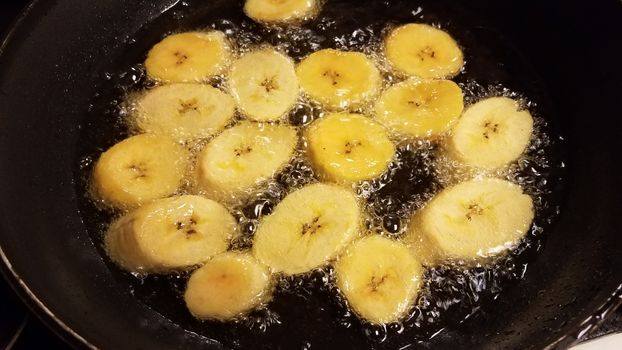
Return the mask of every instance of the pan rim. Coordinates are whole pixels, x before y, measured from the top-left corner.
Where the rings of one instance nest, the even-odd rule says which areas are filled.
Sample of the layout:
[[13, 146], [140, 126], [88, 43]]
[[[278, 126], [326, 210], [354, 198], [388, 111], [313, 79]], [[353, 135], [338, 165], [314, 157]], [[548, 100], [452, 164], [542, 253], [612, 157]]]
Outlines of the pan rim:
[[[10, 262], [1, 245], [0, 246], [0, 252], [1, 268], [2, 274], [22, 301], [27, 305], [29, 309], [57, 334], [64, 340], [72, 345], [76, 345], [75, 340], [79, 341], [81, 345], [86, 345], [87, 348], [94, 349], [99, 349], [75, 331], [58, 317], [42, 302], [15, 270]], [[50, 320], [54, 321], [54, 325]]]
[[[41, 320], [56, 334], [72, 346], [79, 346], [97, 350], [97, 347], [75, 331], [54, 314], [37, 296], [29, 287], [13, 267], [1, 244], [0, 245], [0, 271], [4, 278], [10, 285], [19, 297], [27, 306], [29, 310]], [[3, 37], [0, 43], [0, 57], [3, 56], [8, 45], [14, 37], [15, 33], [29, 15], [40, 0], [30, 0], [27, 5], [23, 8], [4, 33], [0, 33]]]

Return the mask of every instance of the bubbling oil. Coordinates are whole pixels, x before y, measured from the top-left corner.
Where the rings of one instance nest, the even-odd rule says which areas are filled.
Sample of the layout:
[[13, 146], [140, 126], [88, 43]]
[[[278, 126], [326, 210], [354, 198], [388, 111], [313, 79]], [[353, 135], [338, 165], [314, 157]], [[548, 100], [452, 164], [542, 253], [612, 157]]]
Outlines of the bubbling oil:
[[[231, 348], [399, 348], [425, 341], [467, 319], [481, 308], [494, 302], [504, 289], [524, 276], [528, 263], [535, 258], [545, 235], [559, 212], [559, 193], [563, 180], [562, 141], [553, 128], [553, 113], [543, 95], [529, 90], [532, 79], [525, 83], [516, 80], [491, 58], [490, 52], [513, 49], [504, 42], [481, 42], [473, 30], [477, 17], [453, 18], [459, 11], [447, 10], [443, 2], [425, 1], [414, 4], [408, 1], [372, 2], [365, 8], [355, 1], [327, 1], [317, 19], [295, 26], [266, 26], [253, 22], [241, 14], [242, 1], [217, 3], [211, 8], [199, 1], [181, 2], [136, 34], [109, 72], [103, 74], [101, 94], [95, 97], [84, 126], [77, 165], [78, 191], [85, 194], [80, 203], [82, 215], [93, 240], [120, 283], [145, 304], [186, 329], [216, 340]], [[534, 116], [535, 126], [533, 137], [524, 155], [507, 168], [491, 173], [466, 168], [445, 156], [442, 139], [413, 139], [391, 134], [398, 150], [388, 169], [378, 178], [352, 186], [364, 209], [366, 231], [399, 239], [405, 232], [410, 217], [443, 188], [475, 176], [496, 176], [517, 183], [533, 198], [536, 214], [530, 231], [517, 247], [506, 254], [477, 264], [455, 261], [427, 268], [417, 304], [402, 321], [384, 325], [373, 325], [359, 319], [352, 311], [336, 286], [334, 270], [328, 266], [295, 277], [275, 276], [274, 296], [269, 304], [235, 320], [226, 323], [195, 320], [186, 309], [182, 298], [189, 271], [163, 275], [138, 276], [121, 271], [106, 256], [101, 243], [107, 224], [119, 215], [88, 196], [88, 183], [94, 160], [111, 145], [136, 132], [128, 121], [133, 112], [133, 100], [143, 91], [156, 86], [146, 76], [142, 62], [148, 49], [165, 35], [188, 30], [220, 30], [231, 40], [236, 58], [267, 44], [288, 55], [297, 63], [307, 55], [325, 47], [364, 52], [375, 61], [383, 76], [383, 88], [404, 79], [392, 73], [382, 53], [382, 39], [392, 27], [409, 22], [425, 22], [446, 30], [457, 39], [464, 51], [467, 65], [454, 79], [463, 90], [466, 106], [487, 97], [506, 96], [515, 99]], [[245, 250], [251, 247], [254, 234], [263, 217], [270, 214], [287, 193], [320, 180], [305, 154], [305, 139], [301, 138], [293, 159], [273, 177], [231, 204], [230, 209], [239, 224], [239, 234], [232, 242], [232, 249]], [[307, 126], [331, 111], [302, 95], [283, 121], [299, 129], [301, 135]], [[225, 91], [228, 87], [224, 76], [216, 76], [208, 83]], [[370, 102], [354, 111], [370, 116], [373, 108]], [[209, 139], [187, 145], [196, 154]], [[179, 193], [187, 193], [192, 188], [191, 175]], [[526, 66], [525, 62], [502, 62], [507, 65]], [[229, 127], [245, 117], [237, 113]]]

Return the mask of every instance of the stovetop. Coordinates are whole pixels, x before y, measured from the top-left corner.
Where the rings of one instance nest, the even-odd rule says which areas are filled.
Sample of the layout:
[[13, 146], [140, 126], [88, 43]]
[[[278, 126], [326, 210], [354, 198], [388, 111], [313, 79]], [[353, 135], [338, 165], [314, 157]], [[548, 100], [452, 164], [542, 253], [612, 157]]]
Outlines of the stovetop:
[[[68, 345], [38, 319], [35, 315], [31, 313], [14, 292], [0, 274], [0, 349], [11, 350], [24, 350], [35, 349], [58, 350], [71, 349]], [[22, 0], [1, 0], [0, 5], [0, 39], [10, 26], [20, 11], [30, 1]], [[595, 333], [589, 337], [618, 332], [622, 329], [622, 310], [618, 310], [616, 314]]]
[[50, 330], [35, 316], [31, 313], [14, 292], [1, 275], [0, 278], [0, 349], [13, 350], [47, 349], [54, 350], [72, 349], [63, 342], [59, 337]]

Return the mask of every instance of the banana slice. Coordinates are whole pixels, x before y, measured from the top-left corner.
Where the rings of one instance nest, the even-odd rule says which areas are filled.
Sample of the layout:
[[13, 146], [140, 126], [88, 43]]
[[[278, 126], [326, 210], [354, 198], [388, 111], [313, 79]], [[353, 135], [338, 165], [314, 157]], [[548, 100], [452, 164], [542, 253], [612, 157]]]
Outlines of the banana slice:
[[350, 246], [345, 254], [341, 256], [335, 265], [336, 281], [339, 288], [356, 314], [371, 323], [382, 324], [399, 321], [408, 313], [415, 303], [421, 285], [424, 269], [404, 244], [378, 235], [372, 235], [364, 238]]
[[145, 134], [141, 134], [126, 139], [116, 144], [101, 155], [95, 167], [93, 175], [93, 183], [96, 196], [102, 199], [109, 205], [123, 209], [129, 209], [158, 198], [166, 197], [176, 192], [181, 185], [184, 176], [189, 163], [190, 154], [187, 150], [167, 137]]
[[390, 33], [385, 42], [385, 54], [390, 64], [401, 73], [427, 79], [452, 77], [459, 72], [464, 64], [463, 53], [451, 36], [444, 31], [425, 24], [406, 24], [395, 29]]
[[265, 22], [269, 23], [282, 22], [290, 22], [300, 20], [306, 20], [313, 16], [317, 10], [317, 0], [246, 0], [244, 7], [244, 11], [247, 16], [258, 22]]
[[134, 122], [140, 131], [149, 133], [169, 135], [178, 141], [186, 141], [209, 137], [221, 131], [232, 118], [235, 110], [235, 103], [231, 97], [219, 90], [208, 85], [196, 84], [172, 84], [160, 86], [148, 91], [135, 102]]
[[370, 119], [358, 114], [344, 113], [334, 113], [326, 116], [311, 125], [306, 132], [307, 146], [307, 151], [314, 166], [324, 178], [331, 181], [345, 183], [352, 183], [376, 177], [386, 170], [394, 155], [395, 149], [384, 128]]
[[202, 267], [193, 272], [187, 284], [187, 288], [184, 295], [185, 302], [190, 312], [196, 317], [202, 319], [212, 319], [224, 321], [236, 318], [261, 305], [269, 299], [271, 290], [271, 282], [269, 270], [250, 255], [251, 254], [231, 251], [214, 257]]
[[377, 120], [398, 133], [414, 137], [428, 137], [441, 135], [449, 130], [461, 115], [463, 108], [463, 94], [459, 86], [450, 80], [426, 80], [422, 81], [412, 79], [397, 84], [386, 90], [375, 104], [375, 116]]
[[421, 223], [421, 215], [415, 215], [412, 216], [406, 232], [402, 239], [403, 242], [408, 246], [415, 257], [419, 261], [425, 266], [435, 266], [442, 262], [444, 255], [442, 251], [437, 246], [426, 234], [421, 231], [422, 224]]
[[242, 197], [250, 190], [256, 187], [270, 178], [292, 158], [298, 139], [296, 130], [291, 127], [282, 125], [260, 124], [246, 121], [226, 130], [206, 145], [199, 155], [197, 166], [197, 180], [200, 188], [208, 196], [228, 201], [237, 198]]
[[520, 157], [528, 145], [533, 131], [533, 119], [530, 113], [526, 110], [519, 111], [519, 106], [517, 102], [509, 98], [503, 97], [496, 97], [486, 99], [476, 103], [468, 108], [453, 129], [453, 134], [450, 139], [448, 148], [451, 154], [460, 161], [467, 165], [485, 168], [498, 168], [504, 166]]
[[490, 178], [481, 180], [471, 180], [446, 189], [439, 193], [426, 207], [416, 214], [412, 223], [419, 226], [411, 229], [411, 233], [418, 232], [425, 235], [427, 239], [439, 249], [443, 256], [460, 259], [473, 259], [493, 255], [513, 247], [528, 231], [534, 216], [532, 199], [521, 191], [520, 186], [504, 180]]
[[353, 192], [338, 186], [318, 183], [304, 187], [286, 196], [275, 208], [272, 214], [264, 218], [260, 223], [254, 237], [253, 248], [253, 255], [267, 265], [275, 272], [282, 272], [289, 275], [303, 273], [323, 265], [338, 255], [352, 240], [358, 236], [361, 222], [361, 210]]
[[250, 118], [259, 121], [273, 121], [279, 119], [292, 108], [299, 94], [298, 80], [296, 76], [293, 61], [289, 58], [273, 49], [263, 49], [244, 55], [233, 64], [229, 73], [229, 85], [241, 111]]
[[115, 221], [109, 229], [105, 238], [106, 247], [110, 257], [118, 264], [129, 271], [142, 273], [155, 272], [164, 272], [187, 268], [204, 262], [214, 255], [226, 251], [237, 226], [234, 218], [223, 206], [214, 201], [199, 196], [186, 195], [182, 196], [160, 199], [144, 205]]
[[343, 109], [360, 105], [376, 95], [380, 88], [381, 78], [379, 71], [371, 60], [362, 53], [341, 51], [332, 49], [324, 49], [313, 53], [300, 62], [296, 70], [302, 89], [312, 98], [324, 104], [330, 108]]
[[218, 31], [209, 32], [189, 32], [171, 35], [165, 38], [153, 47], [149, 52], [145, 62], [145, 66], [148, 76], [155, 80], [163, 82], [203, 82], [212, 76], [220, 73], [226, 65], [230, 54], [229, 45], [223, 33]]

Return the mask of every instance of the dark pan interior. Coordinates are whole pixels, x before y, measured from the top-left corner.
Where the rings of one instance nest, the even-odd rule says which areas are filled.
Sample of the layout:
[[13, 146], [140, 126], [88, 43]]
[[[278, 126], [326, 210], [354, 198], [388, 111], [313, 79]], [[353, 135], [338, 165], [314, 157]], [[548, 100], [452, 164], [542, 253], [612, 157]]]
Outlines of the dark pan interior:
[[[219, 347], [219, 343], [183, 329], [132, 296], [127, 288], [119, 288], [119, 278], [102, 259], [79, 212], [81, 200], [75, 162], [82, 151], [78, 145], [92, 99], [101, 87], [102, 73], [128, 52], [127, 41], [144, 31], [145, 23], [157, 22], [163, 10], [184, 4], [173, 1], [94, 1], [86, 3], [70, 0], [35, 3], [11, 36], [0, 57], [0, 246], [10, 267], [3, 270], [18, 284], [27, 286], [32, 307], [46, 306], [50, 313], [90, 343], [101, 348], [162, 348]], [[565, 137], [568, 181], [559, 219], [545, 243], [537, 260], [529, 265], [525, 279], [505, 291], [496, 301], [486, 304], [466, 322], [450, 327], [432, 339], [418, 344], [421, 348], [519, 348], [542, 348], [569, 333], [556, 346], [568, 345], [583, 327], [579, 325], [606, 304], [622, 280], [620, 247], [622, 242], [616, 235], [615, 219], [622, 206], [616, 185], [620, 178], [617, 151], [622, 146], [618, 104], [622, 91], [622, 73], [619, 66], [622, 4], [613, 0], [594, 3], [556, 2], [498, 2], [493, 1], [444, 1], [442, 6], [460, 7], [477, 14], [473, 28], [477, 35], [507, 38], [516, 48], [503, 53], [509, 61], [527, 61], [531, 67], [526, 71], [506, 69], [506, 74], [520, 76], [518, 90], [548, 96], [542, 103], [557, 115], [556, 129]], [[313, 348], [359, 348], [364, 345], [338, 331], [323, 333], [302, 323], [298, 329], [311, 334]], [[233, 6], [240, 2], [213, 1], [201, 7], [205, 9]], [[292, 347], [297, 333], [289, 333], [273, 340]], [[361, 16], [368, 16], [380, 2], [372, 2], [357, 9]]]

